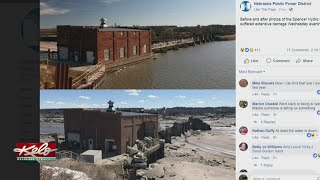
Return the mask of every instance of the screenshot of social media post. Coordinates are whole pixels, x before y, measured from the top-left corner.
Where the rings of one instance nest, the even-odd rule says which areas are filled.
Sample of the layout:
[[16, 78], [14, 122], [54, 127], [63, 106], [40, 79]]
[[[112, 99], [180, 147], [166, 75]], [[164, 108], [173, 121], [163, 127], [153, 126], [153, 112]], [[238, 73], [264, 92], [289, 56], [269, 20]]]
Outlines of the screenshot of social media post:
[[320, 73], [319, 69], [320, 57], [319, 37], [320, 27], [320, 1], [309, 0], [297, 1], [292, 0], [282, 1], [277, 0], [273, 1], [244, 1], [238, 0], [236, 24], [237, 28], [236, 59], [236, 78], [237, 83], [236, 92], [237, 106], [236, 111], [237, 135], [236, 142], [237, 146], [236, 160], [237, 158], [236, 168], [237, 178], [245, 178], [258, 180], [277, 179], [285, 180], [306, 179], [320, 179], [320, 149], [319, 145], [320, 139], [319, 133], [320, 125]]
[[40, 142], [47, 144], [46, 149], [56, 149], [54, 153], [40, 159], [40, 180], [48, 180], [53, 178], [95, 180], [166, 180], [231, 180], [235, 179], [236, 157], [236, 106], [235, 83], [236, 35], [235, 0], [215, 0], [97, 0], [89, 1], [69, 0], [63, 1], [41, 0], [40, 9]]
[[[2, 66], [6, 70], [13, 66], [20, 71], [16, 76], [12, 71], [3, 75], [3, 86], [17, 88], [11, 91], [16, 99], [10, 101], [18, 107], [8, 106], [5, 111], [19, 122], [12, 121], [15, 135], [6, 157], [14, 163], [8, 167], [22, 170], [13, 174], [11, 179], [19, 179], [18, 175], [34, 180], [225, 180], [320, 180], [320, 0], [79, 0], [30, 0], [29, 4], [25, 2], [14, 11], [10, 2], [0, 6], [7, 15], [2, 15], [3, 30], [11, 31], [9, 27], [14, 27], [15, 31], [5, 33], [1, 42], [6, 46], [1, 52], [10, 56], [3, 62], [18, 64]], [[16, 37], [9, 37], [10, 33], [16, 33]], [[5, 98], [9, 98], [9, 93], [4, 93]]]

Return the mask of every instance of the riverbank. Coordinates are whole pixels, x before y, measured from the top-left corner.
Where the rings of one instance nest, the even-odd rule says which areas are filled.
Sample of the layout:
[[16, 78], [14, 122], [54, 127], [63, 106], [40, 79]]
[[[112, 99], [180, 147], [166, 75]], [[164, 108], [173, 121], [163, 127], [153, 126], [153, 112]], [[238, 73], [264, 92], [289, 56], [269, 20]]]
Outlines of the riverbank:
[[193, 179], [202, 180], [212, 179], [219, 180], [229, 180], [234, 179], [235, 173], [234, 174], [235, 166], [235, 141], [234, 136], [221, 133], [214, 134], [211, 132], [191, 132], [188, 136], [174, 137], [172, 140], [172, 144], [165, 144], [165, 157], [159, 160], [155, 163], [151, 164], [149, 168], [137, 171], [138, 175], [150, 178], [153, 177], [174, 180], [195, 180]]
[[[217, 112], [211, 109], [206, 109], [206, 113], [201, 111], [203, 115], [194, 115], [200, 112], [200, 111], [189, 110], [189, 113], [193, 113], [193, 117], [201, 118], [206, 123], [210, 125], [212, 129], [211, 131], [190, 130], [179, 136], [173, 136], [170, 143], [165, 143], [164, 154], [164, 158], [160, 159], [146, 168], [137, 170], [137, 176], [143, 179], [142, 177], [154, 177], [169, 180], [191, 180], [195, 179], [200, 180], [214, 179], [221, 180], [230, 180], [234, 178], [235, 174], [235, 125], [235, 116], [227, 109]], [[59, 135], [64, 135], [63, 113], [63, 109], [42, 109], [40, 116], [40, 129], [41, 133], [56, 133]], [[103, 171], [110, 168], [110, 164], [92, 164], [71, 160], [57, 160], [59, 161], [45, 163], [46, 166], [57, 167], [75, 171], [86, 174], [90, 178], [97, 177], [90, 171]], [[161, 115], [160, 122], [160, 127], [172, 126], [173, 122], [183, 122], [191, 115], [167, 116]], [[178, 112], [182, 113], [187, 113], [188, 109], [180, 109], [170, 108], [165, 112], [168, 114]], [[110, 177], [116, 174], [104, 174], [103, 177]], [[49, 177], [51, 172], [46, 172], [44, 168], [42, 173], [47, 173]], [[113, 167], [122, 168], [119, 165]]]
[[[193, 179], [202, 180], [212, 179], [219, 180], [230, 180], [234, 179], [235, 173], [235, 140], [233, 135], [222, 133], [215, 133], [204, 131], [190, 131], [180, 137], [173, 137], [171, 144], [165, 144], [165, 157], [148, 166], [150, 167], [137, 170], [137, 178], [140, 179], [152, 178], [168, 180], [195, 180]], [[64, 169], [61, 173], [72, 171], [76, 171], [78, 172], [74, 175], [81, 174], [90, 178], [105, 177], [103, 178], [117, 177], [116, 172], [118, 172], [119, 177], [123, 176], [121, 166], [116, 163], [108, 164], [92, 164], [79, 161], [75, 161], [71, 159], [62, 159], [57, 161], [41, 163], [41, 167], [48, 166], [50, 167]], [[41, 173], [49, 177], [53, 175], [49, 172], [45, 168], [41, 168]], [[112, 167], [113, 171], [106, 171], [106, 169], [110, 170]]]
[[215, 41], [229, 41], [236, 40], [236, 35], [235, 34], [233, 35], [229, 35], [221, 36], [217, 36], [215, 37]]

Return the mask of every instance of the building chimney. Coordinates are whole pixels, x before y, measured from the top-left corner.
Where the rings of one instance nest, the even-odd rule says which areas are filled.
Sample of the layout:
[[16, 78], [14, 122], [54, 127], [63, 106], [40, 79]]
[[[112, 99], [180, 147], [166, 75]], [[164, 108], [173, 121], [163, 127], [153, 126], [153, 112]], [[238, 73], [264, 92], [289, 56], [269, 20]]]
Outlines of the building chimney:
[[105, 28], [108, 27], [106, 24], [107, 19], [103, 18], [100, 19], [101, 23], [99, 27], [101, 28]]
[[113, 112], [114, 111], [113, 104], [115, 103], [110, 100], [109, 103], [108, 101], [109, 106], [107, 110], [107, 112]]

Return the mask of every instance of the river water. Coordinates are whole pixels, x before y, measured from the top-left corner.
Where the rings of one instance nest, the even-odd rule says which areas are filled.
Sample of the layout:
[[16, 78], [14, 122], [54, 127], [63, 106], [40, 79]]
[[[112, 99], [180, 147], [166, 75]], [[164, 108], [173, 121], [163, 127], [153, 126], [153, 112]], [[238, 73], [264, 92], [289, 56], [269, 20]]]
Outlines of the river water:
[[46, 122], [40, 122], [40, 133], [56, 133], [62, 135], [64, 135], [64, 123], [60, 123]]
[[[40, 133], [56, 133], [62, 135], [64, 135], [64, 123], [60, 123], [44, 122], [40, 122]], [[221, 133], [234, 134], [236, 130], [235, 131], [235, 127], [217, 127], [211, 126], [212, 130], [212, 132], [217, 133]], [[160, 127], [164, 129], [167, 127], [172, 127], [173, 125], [173, 121], [172, 123], [168, 123], [162, 122], [160, 120]]]
[[168, 53], [158, 54], [157, 59], [148, 60], [137, 64], [125, 67], [114, 73], [107, 74], [104, 82], [98, 89], [235, 89], [235, 41], [218, 41], [181, 49], [174, 51], [168, 51]]

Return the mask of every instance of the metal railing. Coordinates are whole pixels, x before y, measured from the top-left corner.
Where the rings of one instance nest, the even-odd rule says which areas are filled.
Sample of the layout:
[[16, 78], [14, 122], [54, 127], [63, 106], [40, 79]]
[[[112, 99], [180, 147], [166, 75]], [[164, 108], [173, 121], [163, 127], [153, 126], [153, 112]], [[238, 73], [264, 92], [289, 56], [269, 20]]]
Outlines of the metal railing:
[[97, 72], [102, 68], [104, 67], [104, 64], [102, 63], [98, 63], [100, 64], [97, 64], [93, 66], [92, 66], [87, 69], [81, 74], [80, 75], [73, 79], [72, 87], [76, 87], [82, 84], [81, 83], [81, 82], [85, 77], [87, 81], [88, 80], [90, 75], [91, 75]]
[[40, 59], [40, 64], [48, 65], [53, 66], [57, 65], [56, 64], [56, 62], [46, 59]]
[[49, 51], [51, 52], [47, 51], [41, 51], [40, 54], [40, 60], [57, 60], [58, 58], [58, 52], [56, 51]]
[[60, 151], [56, 153], [56, 157], [57, 159], [70, 158], [75, 160], [79, 160], [79, 154], [75, 153], [71, 151], [67, 151], [63, 150], [64, 151]]

